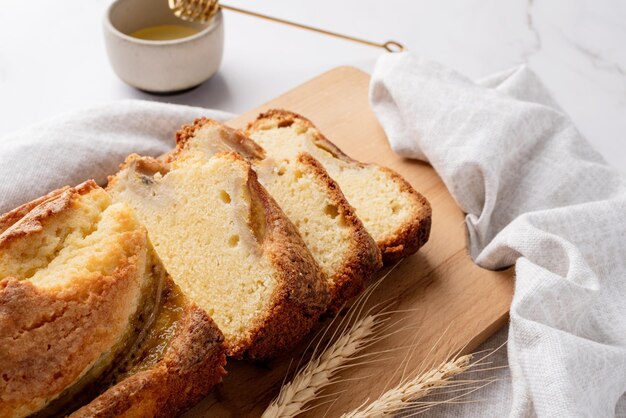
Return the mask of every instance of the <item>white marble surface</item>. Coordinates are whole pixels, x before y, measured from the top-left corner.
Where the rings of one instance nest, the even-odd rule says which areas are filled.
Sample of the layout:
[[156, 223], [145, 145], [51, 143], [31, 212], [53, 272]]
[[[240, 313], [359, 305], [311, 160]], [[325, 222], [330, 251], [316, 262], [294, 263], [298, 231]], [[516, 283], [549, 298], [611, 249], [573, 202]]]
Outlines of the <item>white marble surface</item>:
[[[412, 51], [442, 62], [474, 78], [526, 62], [538, 73], [579, 128], [612, 165], [626, 174], [626, 2], [619, 0], [502, 1], [498, 0], [397, 0], [393, 1], [361, 0], [330, 1], [278, 0], [255, 2], [248, 0], [229, 0], [230, 4], [375, 40], [399, 40]], [[156, 97], [134, 90], [119, 81], [108, 65], [101, 34], [101, 19], [110, 0], [66, 0], [59, 2], [44, 0], [3, 0], [0, 15], [0, 134], [65, 111], [121, 98], [138, 98], [190, 104], [240, 112], [258, 104], [334, 66], [350, 64], [371, 72], [379, 50], [226, 12], [226, 51], [223, 64], [217, 76], [196, 90], [178, 96]]]

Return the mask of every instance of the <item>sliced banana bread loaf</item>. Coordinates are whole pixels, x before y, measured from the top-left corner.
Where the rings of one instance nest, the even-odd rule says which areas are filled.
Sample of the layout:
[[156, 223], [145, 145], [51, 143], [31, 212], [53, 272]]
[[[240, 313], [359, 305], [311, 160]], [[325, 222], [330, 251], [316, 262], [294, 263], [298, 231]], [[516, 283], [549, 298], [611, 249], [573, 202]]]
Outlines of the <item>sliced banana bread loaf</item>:
[[266, 150], [267, 154], [276, 160], [293, 159], [298, 153], [307, 152], [319, 160], [329, 174], [337, 183], [350, 204], [356, 209], [356, 213], [379, 246], [385, 263], [391, 263], [415, 252], [428, 240], [431, 222], [431, 208], [427, 200], [413, 189], [411, 185], [393, 170], [373, 164], [365, 164], [350, 158], [331, 142], [306, 118], [286, 110], [271, 110], [262, 114], [247, 126], [246, 134]]
[[328, 305], [329, 293], [321, 271], [292, 224], [258, 181], [248, 162], [234, 152], [221, 152], [206, 160], [203, 152], [187, 152], [170, 158], [169, 163], [146, 157], [130, 156], [120, 172], [110, 180], [108, 188], [116, 200], [126, 202], [135, 209], [139, 218], [146, 226], [157, 253], [183, 293], [208, 312], [224, 333], [229, 355], [259, 359], [272, 357], [296, 344], [310, 329]]
[[326, 276], [331, 293], [331, 309], [337, 309], [363, 289], [366, 279], [381, 267], [381, 256], [377, 246], [346, 200], [337, 184], [328, 175], [320, 163], [308, 153], [301, 153], [289, 158], [277, 160], [267, 156], [262, 148], [241, 133], [218, 122], [204, 118], [195, 121], [193, 125], [184, 126], [177, 134], [177, 148], [173, 156], [177, 158], [188, 153], [203, 153], [207, 160], [217, 152], [230, 150], [237, 152], [249, 160], [256, 171], [259, 181], [269, 192], [297, 228], [306, 245]]
[[[20, 207], [0, 217], [0, 354], [0, 416], [63, 415], [88, 402], [110, 385], [122, 384], [136, 399], [133, 409], [151, 412], [155, 404], [174, 414], [200, 399], [224, 375], [225, 351], [222, 334], [204, 312], [180, 299], [176, 302], [181, 308], [176, 328], [160, 341], [160, 349], [145, 366], [146, 374], [167, 367], [168, 359], [174, 357], [190, 367], [169, 368], [167, 379], [161, 379], [158, 395], [131, 376], [130, 367], [143, 361], [138, 346], [147, 350], [148, 335], [160, 332], [155, 321], [174, 303], [163, 288], [170, 288], [166, 272], [153, 250], [144, 227], [139, 224], [130, 207], [122, 203], [112, 204], [109, 194], [90, 181], [73, 188], [64, 188]], [[120, 413], [124, 409], [109, 403], [104, 411]], [[205, 344], [198, 348], [194, 339]]]

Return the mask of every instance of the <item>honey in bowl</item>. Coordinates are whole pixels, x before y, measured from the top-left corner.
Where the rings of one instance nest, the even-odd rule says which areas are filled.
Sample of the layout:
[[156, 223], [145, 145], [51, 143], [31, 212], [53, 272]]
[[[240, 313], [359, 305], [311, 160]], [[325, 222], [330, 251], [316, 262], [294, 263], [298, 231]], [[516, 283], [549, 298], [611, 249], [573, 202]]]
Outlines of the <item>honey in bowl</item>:
[[156, 26], [152, 26], [140, 29], [131, 33], [130, 36], [144, 40], [161, 41], [178, 39], [188, 37], [197, 34], [199, 30], [192, 27], [181, 25], [158, 25]]

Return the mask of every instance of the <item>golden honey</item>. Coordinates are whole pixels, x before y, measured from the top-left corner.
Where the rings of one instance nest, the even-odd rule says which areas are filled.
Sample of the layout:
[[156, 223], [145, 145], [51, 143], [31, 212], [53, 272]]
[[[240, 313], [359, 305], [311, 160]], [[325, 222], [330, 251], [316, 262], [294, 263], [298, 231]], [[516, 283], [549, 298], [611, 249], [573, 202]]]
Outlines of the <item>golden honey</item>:
[[171, 40], [183, 38], [197, 34], [199, 30], [192, 27], [181, 25], [158, 25], [156, 26], [152, 26], [140, 29], [131, 33], [130, 36], [140, 39], [158, 41]]

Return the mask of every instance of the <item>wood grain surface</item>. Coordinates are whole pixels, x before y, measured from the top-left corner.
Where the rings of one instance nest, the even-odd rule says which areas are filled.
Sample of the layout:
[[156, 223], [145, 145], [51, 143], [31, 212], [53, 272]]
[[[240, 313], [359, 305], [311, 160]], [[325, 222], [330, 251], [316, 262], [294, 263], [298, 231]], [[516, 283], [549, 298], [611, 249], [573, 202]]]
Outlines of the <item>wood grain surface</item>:
[[[477, 267], [467, 254], [464, 216], [434, 170], [427, 164], [400, 158], [390, 150], [383, 130], [369, 107], [368, 98], [369, 75], [351, 67], [338, 67], [231, 121], [230, 126], [243, 127], [260, 112], [272, 108], [283, 108], [299, 113], [313, 121], [327, 137], [349, 155], [364, 162], [374, 162], [396, 170], [430, 201], [433, 211], [433, 223], [429, 242], [415, 255], [406, 259], [396, 267], [372, 295], [372, 302], [391, 302], [394, 309], [401, 310], [392, 318], [401, 320], [403, 330], [369, 348], [377, 351], [395, 348], [373, 363], [357, 367], [342, 374], [345, 381], [330, 388], [326, 393], [337, 394], [323, 400], [336, 399], [309, 412], [308, 416], [336, 417], [370, 399], [376, 399], [399, 377], [391, 377], [405, 359], [408, 364], [407, 370], [416, 372], [444, 359], [449, 353], [459, 351], [470, 352], [507, 321], [513, 290], [512, 269], [495, 273]], [[302, 346], [283, 357], [263, 365], [231, 360], [227, 367], [229, 374], [220, 387], [188, 413], [185, 417], [259, 417], [271, 400], [276, 396], [292, 360], [297, 363], [308, 342], [303, 342]], [[408, 358], [404, 346], [415, 341]]]

